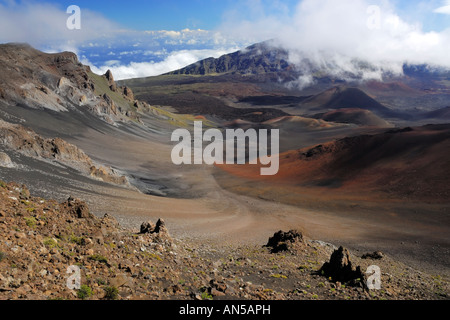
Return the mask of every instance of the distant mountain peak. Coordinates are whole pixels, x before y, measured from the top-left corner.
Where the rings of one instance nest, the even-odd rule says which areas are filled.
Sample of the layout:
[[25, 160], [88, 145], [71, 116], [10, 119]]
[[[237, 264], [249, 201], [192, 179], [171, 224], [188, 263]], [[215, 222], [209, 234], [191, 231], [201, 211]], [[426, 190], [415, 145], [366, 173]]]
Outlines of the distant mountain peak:
[[251, 75], [271, 73], [276, 73], [288, 71], [291, 67], [288, 61], [289, 54], [286, 50], [275, 47], [273, 41], [265, 41], [267, 42], [258, 43], [236, 52], [224, 55], [218, 58], [209, 58], [199, 61], [184, 68], [168, 73], [175, 75], [201, 75], [224, 74], [232, 74]]

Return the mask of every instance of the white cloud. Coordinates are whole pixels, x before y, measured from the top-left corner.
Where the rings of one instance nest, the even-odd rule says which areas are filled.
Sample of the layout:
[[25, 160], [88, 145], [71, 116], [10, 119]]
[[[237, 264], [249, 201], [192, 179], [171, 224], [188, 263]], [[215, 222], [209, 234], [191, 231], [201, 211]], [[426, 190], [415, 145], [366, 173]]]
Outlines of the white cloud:
[[100, 74], [104, 74], [108, 69], [112, 71], [115, 79], [119, 80], [160, 75], [165, 73], [179, 69], [203, 59], [210, 57], [214, 57], [216, 58], [222, 55], [239, 50], [236, 48], [229, 48], [231, 49], [213, 50], [183, 50], [170, 53], [166, 59], [160, 62], [139, 62], [141, 63], [132, 62], [127, 65], [121, 65], [119, 61], [109, 61], [102, 66], [98, 67], [94, 66], [86, 59], [82, 59], [82, 63], [90, 65], [93, 72]]
[[443, 6], [438, 8], [433, 11], [436, 13], [446, 14], [450, 15], [450, 0], [446, 0], [445, 2], [444, 0], [444, 4]]
[[56, 50], [67, 47], [76, 49], [81, 43], [111, 36], [115, 31], [119, 29], [119, 26], [100, 15], [85, 9], [81, 10], [81, 30], [69, 30], [66, 25], [67, 19], [71, 16], [54, 4], [30, 1], [17, 2], [12, 0], [5, 4], [0, 4], [0, 42], [26, 42], [38, 48], [47, 48], [50, 50]]
[[[330, 73], [343, 76], [349, 73], [357, 73], [359, 77], [379, 79], [386, 72], [401, 73], [403, 63], [419, 64], [426, 63], [450, 68], [450, 60], [448, 54], [450, 50], [450, 28], [440, 32], [431, 31], [427, 32], [423, 31], [421, 22], [412, 23], [401, 18], [389, 0], [304, 0], [299, 2], [294, 13], [281, 16], [263, 12], [254, 20], [249, 20], [242, 16], [231, 16], [226, 18], [220, 31], [228, 37], [232, 35], [237, 39], [246, 38], [258, 41], [277, 38], [279, 45], [289, 50], [291, 62], [295, 63], [304, 71], [306, 76], [298, 81], [307, 84], [311, 80], [307, 75], [316, 67], [324, 69]], [[356, 66], [362, 61], [369, 62], [372, 68], [364, 70]], [[378, 5], [380, 15], [375, 16], [369, 9], [374, 3]], [[306, 57], [313, 65], [304, 63]]]

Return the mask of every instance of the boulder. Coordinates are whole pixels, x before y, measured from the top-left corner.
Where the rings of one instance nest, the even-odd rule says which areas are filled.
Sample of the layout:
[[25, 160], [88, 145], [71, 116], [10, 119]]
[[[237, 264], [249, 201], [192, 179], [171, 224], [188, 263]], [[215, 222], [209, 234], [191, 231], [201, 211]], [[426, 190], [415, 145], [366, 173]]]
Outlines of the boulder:
[[268, 243], [264, 246], [271, 248], [271, 253], [276, 253], [284, 251], [290, 251], [300, 247], [304, 245], [304, 241], [303, 236], [299, 231], [295, 230], [291, 230], [287, 232], [285, 232], [281, 231], [276, 232], [273, 237], [269, 238]]
[[380, 260], [384, 257], [383, 253], [379, 251], [376, 251], [372, 253], [367, 253], [365, 254], [360, 258], [365, 259]]
[[154, 233], [168, 233], [168, 231], [166, 227], [165, 221], [163, 219], [159, 219], [156, 224]]
[[333, 252], [328, 263], [326, 261], [318, 272], [327, 277], [331, 277], [333, 281], [337, 282], [346, 283], [355, 283], [357, 279], [360, 279], [360, 284], [364, 278], [365, 280], [365, 275], [359, 266], [355, 268], [352, 264], [349, 251], [341, 246], [341, 247]]
[[105, 76], [105, 78], [109, 81], [114, 81], [113, 75], [111, 71], [112, 70], [107, 70], [107, 71], [104, 76]]
[[134, 96], [133, 92], [130, 88], [126, 87], [123, 87], [123, 95], [127, 98], [132, 101], [134, 101]]
[[140, 228], [140, 232], [141, 234], [154, 233], [155, 231], [156, 226], [153, 222], [149, 221], [142, 223], [142, 224]]
[[158, 236], [162, 236], [163, 239], [167, 239], [170, 238], [169, 233], [166, 227], [165, 221], [163, 219], [159, 219], [156, 224], [154, 224], [150, 221], [145, 222], [141, 225], [140, 230], [140, 234], [150, 234]]
[[58, 80], [57, 87], [61, 89], [62, 87], [70, 85], [70, 80], [64, 77], [62, 77]]
[[13, 168], [14, 166], [14, 164], [10, 158], [6, 153], [0, 152], [0, 167], [9, 168]]
[[120, 225], [116, 218], [112, 216], [107, 213], [106, 213], [101, 220], [101, 223], [109, 227], [115, 228], [119, 228]]
[[78, 199], [75, 199], [71, 197], [69, 197], [69, 199], [65, 202], [61, 204], [62, 210], [66, 212], [68, 214], [75, 217], [80, 219], [84, 219], [93, 218], [93, 216], [90, 212], [88, 207], [86, 203]]
[[110, 90], [116, 92], [117, 90], [117, 86], [115, 82], [111, 71], [109, 69], [105, 74], [104, 76], [108, 82], [108, 83]]

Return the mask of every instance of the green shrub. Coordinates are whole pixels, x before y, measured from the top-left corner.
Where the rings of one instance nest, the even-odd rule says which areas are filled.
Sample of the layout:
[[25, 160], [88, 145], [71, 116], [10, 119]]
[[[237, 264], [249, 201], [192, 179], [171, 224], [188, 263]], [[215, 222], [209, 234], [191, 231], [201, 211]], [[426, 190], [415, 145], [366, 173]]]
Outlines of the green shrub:
[[89, 259], [95, 261], [107, 264], [108, 263], [107, 258], [101, 255], [97, 254], [90, 256]]
[[86, 244], [86, 239], [83, 237], [79, 237], [72, 235], [69, 240], [70, 240], [70, 242], [74, 243], [81, 246]]
[[287, 276], [280, 274], [274, 274], [269, 277], [280, 279], [287, 279]]
[[33, 217], [25, 217], [25, 220], [28, 227], [33, 228], [36, 226], [37, 220]]
[[117, 300], [118, 298], [119, 293], [117, 288], [115, 287], [106, 287], [105, 289], [104, 287], [105, 295], [105, 299], [110, 300]]
[[0, 262], [4, 259], [6, 258], [6, 254], [4, 252], [0, 252]]
[[46, 238], [48, 239], [45, 239], [43, 243], [44, 243], [44, 245], [50, 248], [53, 248], [58, 247], [58, 244], [56, 240], [51, 238]]
[[86, 285], [82, 285], [80, 289], [78, 290], [77, 295], [79, 299], [84, 300], [85, 300], [91, 297], [93, 293], [91, 288], [90, 287]]
[[204, 300], [213, 300], [212, 294], [211, 296], [208, 292], [209, 291], [204, 291], [201, 295], [201, 299]]

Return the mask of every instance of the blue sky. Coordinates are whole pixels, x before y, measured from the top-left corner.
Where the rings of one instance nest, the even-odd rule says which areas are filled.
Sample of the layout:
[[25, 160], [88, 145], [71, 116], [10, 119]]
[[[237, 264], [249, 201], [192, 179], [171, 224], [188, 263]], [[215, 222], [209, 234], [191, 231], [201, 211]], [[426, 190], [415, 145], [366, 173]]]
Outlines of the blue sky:
[[[208, 0], [134, 0], [130, 1], [102, 0], [62, 0], [58, 1], [47, 1], [64, 9], [74, 4], [83, 9], [88, 9], [101, 14], [107, 18], [120, 24], [125, 27], [138, 30], [181, 30], [186, 28], [195, 29], [213, 29], [218, 27], [226, 14], [238, 12], [244, 16], [250, 15], [252, 6], [258, 6], [268, 13], [281, 5], [286, 6], [290, 13], [294, 12], [299, 0]], [[435, 30], [439, 31], [450, 26], [450, 16], [434, 13], [430, 8], [437, 8], [443, 5], [444, 0], [391, 0], [400, 16], [406, 20], [417, 20], [422, 22], [425, 31]], [[0, 3], [10, 4], [11, 0], [1, 0]], [[18, 3], [26, 1], [18, 0]]]
[[[186, 28], [195, 29], [212, 29], [217, 28], [223, 18], [228, 12], [246, 10], [246, 7], [258, 2], [266, 9], [272, 8], [274, 1], [254, 1], [232, 0], [133, 0], [129, 1], [85, 0], [66, 0], [62, 1], [49, 1], [59, 5], [63, 8], [73, 4], [77, 5], [81, 8], [86, 8], [102, 14], [106, 17], [121, 24], [126, 27], [139, 30], [181, 30]], [[279, 2], [289, 7], [290, 10], [294, 10], [298, 0], [284, 0]]]

